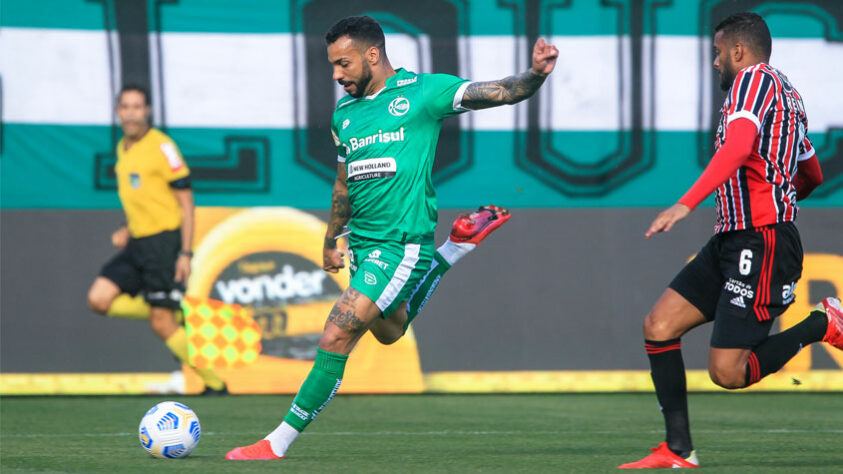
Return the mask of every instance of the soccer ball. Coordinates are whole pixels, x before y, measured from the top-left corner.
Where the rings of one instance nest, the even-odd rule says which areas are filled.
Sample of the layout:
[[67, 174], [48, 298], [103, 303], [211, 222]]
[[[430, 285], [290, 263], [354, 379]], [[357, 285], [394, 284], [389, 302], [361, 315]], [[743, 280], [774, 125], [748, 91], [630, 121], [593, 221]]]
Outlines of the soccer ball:
[[139, 437], [142, 447], [149, 453], [158, 458], [179, 458], [188, 456], [199, 442], [201, 434], [200, 424], [197, 416], [194, 411], [184, 404], [172, 401], [166, 401], [157, 404], [146, 412], [139, 425]]

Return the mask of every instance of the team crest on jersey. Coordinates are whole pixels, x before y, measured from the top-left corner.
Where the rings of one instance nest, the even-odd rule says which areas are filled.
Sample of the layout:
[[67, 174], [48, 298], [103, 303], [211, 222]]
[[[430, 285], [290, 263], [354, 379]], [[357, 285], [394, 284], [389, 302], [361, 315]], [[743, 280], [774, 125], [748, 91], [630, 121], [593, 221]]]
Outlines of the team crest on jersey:
[[141, 186], [141, 178], [139, 174], [137, 173], [130, 173], [129, 178], [130, 184], [133, 189], [139, 189]]
[[388, 108], [389, 113], [396, 117], [405, 115], [410, 109], [410, 104], [408, 99], [402, 96], [399, 96], [391, 101]]

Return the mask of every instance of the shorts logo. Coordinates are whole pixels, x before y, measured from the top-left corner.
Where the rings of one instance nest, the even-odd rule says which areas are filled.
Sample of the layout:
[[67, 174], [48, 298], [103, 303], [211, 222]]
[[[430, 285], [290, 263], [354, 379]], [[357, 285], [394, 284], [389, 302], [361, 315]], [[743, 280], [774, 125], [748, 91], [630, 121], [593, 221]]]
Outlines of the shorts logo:
[[794, 300], [795, 296], [794, 291], [795, 293], [797, 282], [793, 282], [788, 285], [783, 285], [782, 296], [783, 304], [790, 304]]
[[369, 285], [376, 285], [377, 283], [377, 279], [375, 275], [367, 271], [365, 272], [364, 273], [364, 282]]
[[129, 175], [130, 183], [131, 187], [134, 189], [139, 189], [141, 186], [141, 179], [139, 174], [137, 173], [132, 173]]
[[746, 308], [746, 306], [744, 300], [742, 296], [737, 296], [730, 300], [731, 304], [738, 307], [742, 308]]
[[388, 109], [389, 113], [396, 117], [405, 115], [410, 109], [410, 104], [408, 100], [404, 97], [397, 97], [389, 104]]
[[752, 289], [751, 285], [732, 278], [731, 278], [724, 284], [724, 290], [735, 294], [743, 298], [754, 299], [754, 292]]

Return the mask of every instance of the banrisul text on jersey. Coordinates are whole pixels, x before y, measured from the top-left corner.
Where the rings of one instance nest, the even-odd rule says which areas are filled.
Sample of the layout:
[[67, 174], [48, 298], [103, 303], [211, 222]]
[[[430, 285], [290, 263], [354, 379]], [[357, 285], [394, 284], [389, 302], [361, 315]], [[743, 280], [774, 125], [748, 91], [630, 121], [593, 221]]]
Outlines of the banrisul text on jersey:
[[431, 237], [437, 221], [436, 199], [431, 176], [435, 152], [443, 120], [467, 110], [461, 106], [462, 98], [470, 81], [446, 74], [417, 74], [398, 68], [395, 74], [385, 81], [385, 87], [373, 95], [359, 98], [345, 97], [340, 100], [333, 115], [331, 129], [337, 148], [338, 160], [346, 166], [351, 216], [348, 226], [356, 236], [369, 239], [417, 242]]

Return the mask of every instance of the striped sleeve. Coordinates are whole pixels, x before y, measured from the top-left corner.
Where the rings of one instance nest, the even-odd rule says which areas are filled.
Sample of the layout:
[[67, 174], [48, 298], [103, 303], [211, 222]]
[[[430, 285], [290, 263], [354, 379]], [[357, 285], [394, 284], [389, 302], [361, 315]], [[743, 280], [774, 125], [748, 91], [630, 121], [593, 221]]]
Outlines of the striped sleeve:
[[752, 121], [760, 132], [762, 119], [774, 103], [776, 92], [775, 82], [772, 74], [762, 69], [759, 64], [742, 70], [737, 75], [730, 91], [730, 104], [726, 119], [727, 125], [737, 118], [746, 118]]
[[815, 150], [809, 138], [806, 135], [799, 145], [799, 153], [797, 159], [799, 162], [808, 160], [815, 156]]

